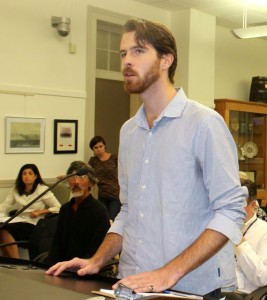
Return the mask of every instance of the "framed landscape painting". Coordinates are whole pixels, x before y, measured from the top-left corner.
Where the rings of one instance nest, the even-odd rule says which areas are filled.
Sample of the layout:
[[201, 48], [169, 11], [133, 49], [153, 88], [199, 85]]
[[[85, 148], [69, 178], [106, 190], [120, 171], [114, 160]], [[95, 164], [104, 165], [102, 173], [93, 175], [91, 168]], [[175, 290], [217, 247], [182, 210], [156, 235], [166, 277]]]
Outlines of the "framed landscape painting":
[[35, 118], [13, 117], [5, 117], [6, 124], [5, 139], [6, 139], [5, 148], [5, 153], [43, 153], [45, 144], [45, 119], [41, 118]]

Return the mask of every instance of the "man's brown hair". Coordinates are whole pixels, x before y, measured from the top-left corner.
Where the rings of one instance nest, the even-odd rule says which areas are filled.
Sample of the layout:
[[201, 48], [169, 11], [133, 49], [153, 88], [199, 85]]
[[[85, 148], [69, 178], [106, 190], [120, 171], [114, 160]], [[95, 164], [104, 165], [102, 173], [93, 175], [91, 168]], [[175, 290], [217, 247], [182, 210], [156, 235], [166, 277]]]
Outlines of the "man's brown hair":
[[172, 54], [174, 59], [172, 64], [169, 69], [168, 72], [169, 79], [171, 83], [174, 83], [174, 76], [177, 65], [177, 52], [176, 43], [174, 38], [170, 30], [162, 24], [142, 19], [131, 19], [126, 22], [124, 26], [124, 33], [135, 31], [135, 40], [139, 46], [144, 46], [144, 44], [149, 44], [153, 46], [157, 52], [160, 59], [164, 54]]

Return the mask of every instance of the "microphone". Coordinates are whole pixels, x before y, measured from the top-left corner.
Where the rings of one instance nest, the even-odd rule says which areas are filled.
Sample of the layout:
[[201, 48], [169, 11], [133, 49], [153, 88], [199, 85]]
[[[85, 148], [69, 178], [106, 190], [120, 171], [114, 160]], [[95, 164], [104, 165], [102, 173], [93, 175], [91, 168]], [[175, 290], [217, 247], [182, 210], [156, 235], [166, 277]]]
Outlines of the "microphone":
[[57, 185], [61, 182], [73, 176], [81, 176], [86, 175], [90, 172], [88, 169], [84, 168], [79, 168], [76, 173], [69, 174], [55, 182], [54, 184], [49, 187], [35, 198], [26, 205], [19, 210], [13, 215], [11, 217], [1, 224], [0, 225], [0, 230], [7, 224], [11, 222], [14, 218], [18, 216], [25, 210], [38, 200], [44, 195], [48, 192], [50, 191]]
[[80, 168], [80, 170], [79, 168], [75, 174], [71, 174], [65, 177], [67, 178], [64, 179], [68, 178], [68, 176], [70, 177], [75, 175], [80, 176], [86, 175], [91, 172], [90, 171], [90, 170], [86, 168]]

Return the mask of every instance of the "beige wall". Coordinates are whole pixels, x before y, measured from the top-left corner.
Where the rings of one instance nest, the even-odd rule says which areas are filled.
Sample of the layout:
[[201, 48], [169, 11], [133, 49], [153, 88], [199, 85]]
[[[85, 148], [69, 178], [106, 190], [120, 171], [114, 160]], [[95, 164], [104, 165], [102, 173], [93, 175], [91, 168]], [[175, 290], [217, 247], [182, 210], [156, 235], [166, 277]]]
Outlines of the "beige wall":
[[[12, 1], [2, 0], [0, 14], [1, 42], [0, 71], [0, 134], [1, 138], [0, 157], [1, 164], [0, 173], [0, 180], [15, 178], [21, 165], [28, 162], [36, 163], [40, 169], [43, 178], [53, 178], [65, 171], [70, 162], [76, 159], [88, 160], [89, 154], [84, 152], [88, 147], [88, 138], [84, 139], [86, 134], [91, 137], [94, 132], [94, 95], [86, 96], [86, 87], [88, 80], [94, 83], [95, 78], [86, 79], [86, 62], [88, 58], [87, 40], [88, 34], [87, 21], [87, 9], [89, 5], [99, 9], [111, 9], [109, 13], [129, 15], [134, 11], [136, 16], [148, 18], [151, 12], [160, 22], [168, 22], [170, 13], [157, 9], [145, 10], [143, 5], [132, 1], [116, 0], [82, 0], [76, 1], [72, 0], [46, 1], [26, 0], [22, 2], [17, 0]], [[5, 154], [4, 139], [5, 133], [4, 122], [5, 116], [46, 118], [45, 152], [40, 154]], [[75, 119], [79, 120], [78, 145], [78, 154], [53, 154], [53, 119]], [[52, 16], [66, 16], [71, 17], [71, 35], [65, 38], [58, 36], [56, 30], [50, 26]], [[68, 46], [70, 42], [76, 45], [77, 54], [70, 54]], [[93, 61], [89, 68], [94, 69], [95, 65]], [[88, 125], [85, 131], [85, 123], [86, 119]], [[28, 92], [34, 96], [27, 96]]]
[[251, 80], [253, 76], [267, 76], [267, 39], [237, 39], [226, 27], [216, 26], [216, 44], [215, 85], [215, 89], [214, 98], [224, 98], [244, 100], [248, 100], [249, 96]]
[[[83, 146], [84, 126], [84, 122], [85, 100], [81, 98], [75, 98], [63, 96], [45, 95], [26, 96], [0, 93], [0, 98], [1, 108], [0, 112], [1, 132], [1, 141], [0, 158], [1, 162], [0, 179], [13, 179], [16, 177], [20, 167], [26, 163], [35, 163], [38, 167], [43, 177], [55, 177], [65, 172], [69, 163], [74, 160], [79, 159], [83, 159]], [[28, 154], [5, 154], [5, 116], [27, 117], [45, 118], [46, 122], [45, 129], [45, 146], [44, 153]], [[78, 138], [78, 146], [79, 152], [76, 154], [53, 154], [54, 119], [74, 119], [78, 120]]]
[[172, 20], [171, 27], [172, 31], [176, 38], [178, 51], [178, 66], [176, 74], [176, 85], [178, 86], [182, 85], [187, 95], [191, 99], [196, 100], [205, 105], [211, 107], [213, 106], [214, 96], [214, 80], [215, 58], [215, 41], [216, 17], [202, 13], [194, 9], [173, 12], [171, 19]]

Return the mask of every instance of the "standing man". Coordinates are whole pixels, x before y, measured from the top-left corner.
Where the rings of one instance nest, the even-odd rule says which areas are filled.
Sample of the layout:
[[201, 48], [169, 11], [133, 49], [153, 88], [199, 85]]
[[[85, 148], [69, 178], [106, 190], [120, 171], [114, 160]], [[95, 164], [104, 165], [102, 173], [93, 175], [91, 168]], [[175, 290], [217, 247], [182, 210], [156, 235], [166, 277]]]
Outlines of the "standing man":
[[[225, 286], [232, 287], [236, 284], [233, 250], [229, 240], [236, 244], [241, 240], [241, 229], [245, 215], [244, 211], [246, 192], [240, 187], [236, 147], [223, 119], [214, 111], [188, 99], [181, 88], [175, 89], [173, 79], [177, 63], [176, 43], [171, 33], [165, 26], [152, 22], [138, 19], [126, 21], [120, 47], [122, 72], [124, 77], [124, 88], [129, 93], [139, 93], [143, 100], [143, 104], [135, 116], [124, 124], [120, 132], [119, 169], [120, 197], [122, 208], [104, 241], [94, 256], [88, 260], [76, 259], [58, 264], [49, 269], [46, 273], [57, 275], [67, 268], [76, 267], [79, 275], [96, 273], [106, 261], [121, 251], [119, 273], [120, 282], [137, 292], [158, 292], [171, 288], [183, 291], [220, 297], [220, 287]], [[118, 282], [112, 287], [117, 288]]]

